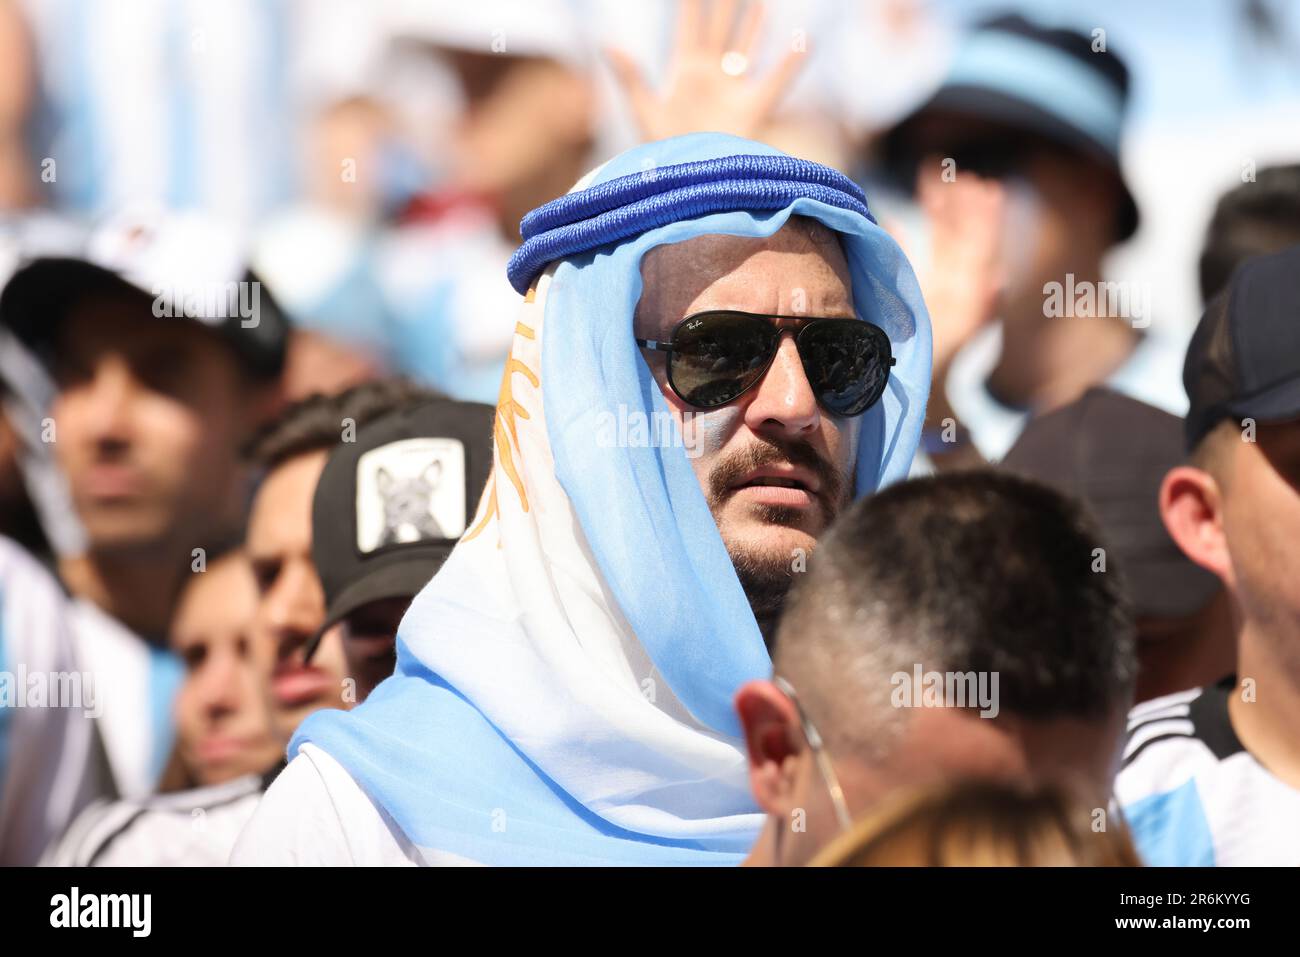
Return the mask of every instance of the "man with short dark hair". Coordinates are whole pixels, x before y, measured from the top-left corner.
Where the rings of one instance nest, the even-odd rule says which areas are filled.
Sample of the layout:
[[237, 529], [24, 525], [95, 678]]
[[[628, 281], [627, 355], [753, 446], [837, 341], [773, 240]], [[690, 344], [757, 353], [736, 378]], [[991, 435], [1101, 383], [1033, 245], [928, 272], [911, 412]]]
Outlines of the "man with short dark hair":
[[1112, 248], [1133, 236], [1140, 218], [1121, 163], [1125, 117], [1130, 101], [1130, 74], [1122, 56], [1089, 32], [1015, 14], [998, 14], [978, 22], [957, 44], [946, 78], [932, 96], [883, 137], [884, 160], [925, 213], [931, 232], [931, 264], [922, 271], [925, 296], [934, 319], [934, 370], [923, 448], [935, 470], [1001, 460], [1030, 417], [1068, 404], [1093, 385], [1104, 384], [1179, 415], [1183, 408], [1177, 373], [1184, 340], [1153, 322], [1149, 303], [1135, 284], [1106, 279], [1103, 265]]
[[[352, 702], [344, 683], [348, 673], [338, 630], [319, 636], [326, 617], [325, 595], [313, 557], [312, 499], [331, 451], [342, 442], [354, 442], [359, 428], [391, 412], [431, 400], [437, 394], [399, 378], [364, 383], [333, 396], [316, 395], [292, 405], [256, 443], [252, 458], [265, 471], [251, 508], [246, 545], [260, 594], [253, 632], [270, 674], [268, 689], [273, 731], [284, 745], [308, 714], [325, 707], [347, 708]], [[306, 649], [315, 638], [321, 646], [309, 663]]]
[[43, 361], [53, 376], [56, 393], [50, 410], [52, 442], [87, 540], [83, 554], [60, 556], [59, 574], [73, 591], [148, 640], [162, 644], [176, 597], [188, 575], [195, 548], [217, 548], [239, 539], [251, 480], [240, 454], [244, 443], [275, 411], [288, 334], [288, 322], [267, 289], [247, 267], [243, 242], [233, 230], [194, 215], [155, 216], [131, 213], [111, 219], [91, 234], [79, 256], [37, 258], [18, 269], [5, 287], [0, 305], [5, 324]]
[[492, 461], [491, 435], [494, 409], [484, 404], [438, 399], [396, 410], [360, 428], [354, 442], [341, 443], [332, 451], [319, 480], [312, 505], [312, 556], [323, 588], [327, 615], [304, 656], [309, 664], [317, 645], [334, 626], [339, 628], [348, 676], [355, 686], [351, 701], [363, 702], [377, 684], [394, 672], [398, 625], [415, 595], [437, 572], [466, 528], [485, 486]]
[[[277, 406], [289, 322], [248, 265], [239, 232], [194, 214], [157, 215], [131, 212], [108, 219], [73, 249], [33, 257], [16, 269], [0, 295], [0, 321], [40, 362], [53, 380], [53, 395], [39, 433], [66, 479], [80, 533], [78, 542], [57, 540], [57, 573], [66, 592], [77, 669], [96, 676], [100, 702], [93, 725], [99, 746], [59, 775], [59, 790], [80, 789], [85, 797], [138, 798], [153, 792], [172, 747], [171, 701], [182, 679], [182, 666], [167, 648], [166, 633], [181, 591], [207, 558], [241, 537], [252, 480], [241, 454], [244, 443]], [[61, 760], [62, 746], [46, 741], [36, 751], [52, 762]], [[28, 601], [29, 591], [5, 589], [6, 607]]]
[[1231, 600], [1237, 643], [1236, 674], [1217, 684], [1156, 699], [1134, 710], [1117, 792], [1144, 860], [1150, 865], [1300, 865], [1300, 639], [1300, 592], [1295, 583], [1300, 555], [1300, 307], [1300, 245], [1283, 251], [1246, 260], [1208, 305], [1189, 346], [1183, 378], [1191, 404], [1183, 428], [1192, 463], [1169, 470], [1161, 486], [1160, 507], [1170, 534], [1190, 559], [1219, 577]]
[[972, 471], [907, 482], [855, 504], [823, 541], [804, 580], [797, 585], [775, 640], [773, 679], [749, 682], [735, 696], [748, 747], [751, 788], [768, 819], [747, 863], [759, 865], [804, 864], [848, 823], [891, 792], [959, 775], [1046, 778], [1073, 788], [1090, 807], [1107, 807], [1135, 675], [1133, 624], [1116, 571], [1097, 567], [1098, 530], [1075, 502], [1037, 482], [988, 471]]
[[1203, 303], [1208, 303], [1228, 282], [1235, 268], [1248, 257], [1276, 252], [1300, 242], [1300, 163], [1259, 169], [1253, 180], [1241, 184], [1220, 196], [1208, 227], [1198, 266], [1199, 285]]

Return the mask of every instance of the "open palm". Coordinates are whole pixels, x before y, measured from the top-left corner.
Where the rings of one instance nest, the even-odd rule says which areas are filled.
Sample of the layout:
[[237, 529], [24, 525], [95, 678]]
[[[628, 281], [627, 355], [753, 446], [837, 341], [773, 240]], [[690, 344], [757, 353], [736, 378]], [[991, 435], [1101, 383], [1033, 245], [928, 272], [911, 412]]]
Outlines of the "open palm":
[[682, 0], [664, 91], [651, 90], [639, 68], [626, 53], [613, 49], [606, 51], [620, 84], [628, 97], [644, 139], [655, 140], [694, 131], [717, 131], [753, 138], [763, 130], [806, 58], [805, 50], [792, 48], [766, 76], [754, 77], [748, 67], [756, 48], [764, 13], [762, 5], [734, 0], [715, 0], [708, 9], [702, 0]]

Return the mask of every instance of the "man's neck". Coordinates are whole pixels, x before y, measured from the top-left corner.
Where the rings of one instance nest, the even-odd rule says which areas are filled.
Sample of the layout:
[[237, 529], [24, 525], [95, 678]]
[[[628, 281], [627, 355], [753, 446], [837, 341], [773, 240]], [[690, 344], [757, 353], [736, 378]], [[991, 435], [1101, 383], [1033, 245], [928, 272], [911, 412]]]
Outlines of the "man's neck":
[[[1011, 406], [1046, 411], [1068, 404], [1092, 386], [1103, 382], [1130, 357], [1140, 338], [1129, 320], [1117, 316], [1079, 314], [1077, 303], [1070, 304], [1075, 314], [1050, 317], [1044, 315], [1043, 297], [1033, 296], [1011, 308], [1004, 320], [1001, 354], [987, 382], [995, 397]], [[1096, 291], [1101, 269], [1095, 264], [1073, 272], [1075, 289], [1091, 283]]]
[[776, 841], [776, 829], [779, 825], [773, 817], [767, 816], [764, 820], [763, 826], [758, 839], [741, 865], [747, 867], [770, 867], [777, 866]]
[[60, 576], [71, 593], [90, 602], [155, 645], [164, 643], [174, 603], [188, 569], [183, 556], [176, 557], [106, 555], [90, 552], [80, 556], [60, 558], [58, 566]]
[[1297, 645], [1297, 634], [1267, 634], [1247, 621], [1239, 634], [1237, 686], [1229, 698], [1228, 709], [1233, 728], [1245, 749], [1278, 779], [1293, 788], [1300, 789], [1300, 738], [1295, 733], [1300, 724], [1300, 649]]

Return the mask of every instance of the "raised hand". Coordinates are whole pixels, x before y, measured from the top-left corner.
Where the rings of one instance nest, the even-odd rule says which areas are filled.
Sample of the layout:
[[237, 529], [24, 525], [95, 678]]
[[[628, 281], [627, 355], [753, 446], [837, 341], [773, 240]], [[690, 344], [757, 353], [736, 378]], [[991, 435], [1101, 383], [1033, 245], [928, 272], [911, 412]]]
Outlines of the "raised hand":
[[654, 140], [695, 131], [717, 131], [750, 138], [759, 137], [808, 54], [792, 48], [766, 76], [754, 76], [751, 67], [765, 11], [761, 3], [738, 0], [716, 0], [708, 6], [701, 0], [682, 0], [664, 88], [660, 93], [650, 89], [639, 68], [625, 52], [610, 48], [606, 52], [617, 78], [628, 98], [644, 139]]
[[930, 263], [921, 279], [922, 290], [931, 318], [934, 346], [935, 387], [939, 387], [955, 354], [993, 319], [1004, 278], [1001, 254], [1005, 199], [1004, 188], [998, 180], [984, 179], [968, 172], [956, 171], [955, 179], [945, 182], [941, 161], [936, 157], [923, 163], [917, 177], [917, 200], [930, 221], [931, 233]]

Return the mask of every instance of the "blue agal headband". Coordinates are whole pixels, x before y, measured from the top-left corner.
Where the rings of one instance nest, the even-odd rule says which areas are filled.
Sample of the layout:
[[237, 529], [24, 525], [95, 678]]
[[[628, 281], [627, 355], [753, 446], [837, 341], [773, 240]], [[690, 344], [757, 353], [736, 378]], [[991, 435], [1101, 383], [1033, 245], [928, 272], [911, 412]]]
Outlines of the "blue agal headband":
[[851, 179], [832, 169], [806, 160], [776, 155], [737, 155], [678, 164], [620, 177], [582, 191], [567, 194], [530, 212], [520, 223], [524, 244], [513, 254], [506, 269], [512, 286], [522, 295], [550, 262], [637, 236], [659, 226], [716, 212], [743, 209], [756, 211], [784, 209], [798, 198], [812, 199], [859, 214], [876, 224], [868, 208], [865, 194]]

